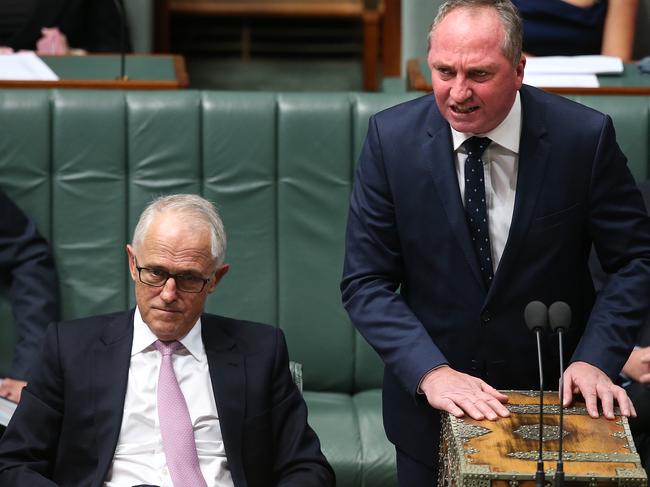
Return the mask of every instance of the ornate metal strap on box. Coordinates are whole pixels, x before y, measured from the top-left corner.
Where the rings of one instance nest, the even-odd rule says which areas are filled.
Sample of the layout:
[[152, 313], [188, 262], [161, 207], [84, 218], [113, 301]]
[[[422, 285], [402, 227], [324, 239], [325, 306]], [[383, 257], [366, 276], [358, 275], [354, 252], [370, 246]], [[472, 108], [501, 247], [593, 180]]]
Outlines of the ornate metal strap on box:
[[[512, 416], [494, 421], [477, 421], [467, 418], [457, 418], [443, 412], [440, 456], [440, 468], [439, 487], [534, 487], [539, 431], [539, 396], [536, 392], [504, 391], [509, 397], [508, 407]], [[647, 477], [635, 448], [626, 418], [618, 414], [614, 422], [601, 417], [595, 420], [587, 415], [584, 404], [578, 403], [564, 411], [565, 415], [563, 429], [560, 433], [558, 419], [559, 409], [557, 392], [547, 392], [544, 396], [544, 426], [543, 430], [544, 457], [547, 479], [552, 479], [555, 471], [559, 445], [559, 435], [563, 435], [563, 455], [566, 486], [603, 487], [647, 487]]]

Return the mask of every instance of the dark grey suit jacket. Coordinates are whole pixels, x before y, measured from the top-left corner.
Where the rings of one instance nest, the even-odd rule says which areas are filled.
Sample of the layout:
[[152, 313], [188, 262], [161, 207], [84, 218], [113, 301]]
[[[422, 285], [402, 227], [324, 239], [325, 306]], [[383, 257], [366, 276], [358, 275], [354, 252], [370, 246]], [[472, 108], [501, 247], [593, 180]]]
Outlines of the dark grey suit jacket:
[[[13, 311], [17, 337], [11, 369], [0, 371], [0, 376], [4, 374], [17, 379], [25, 379], [29, 368], [40, 350], [41, 341], [49, 324], [57, 319], [58, 309], [58, 284], [53, 259], [47, 242], [38, 232], [34, 223], [0, 189], [0, 275], [8, 285], [8, 295]], [[0, 323], [0, 326], [9, 326], [5, 323]]]
[[[34, 487], [58, 485], [64, 487], [101, 486], [111, 464], [120, 430], [125, 397], [133, 336], [133, 311], [54, 324], [48, 329], [41, 363], [32, 373], [19, 405], [0, 443], [0, 485]], [[228, 461], [235, 487], [290, 486], [301, 487], [334, 486], [334, 475], [320, 448], [319, 440], [307, 423], [306, 405], [289, 372], [287, 350], [282, 330], [273, 327], [205, 314], [202, 318], [202, 337], [205, 347]]]

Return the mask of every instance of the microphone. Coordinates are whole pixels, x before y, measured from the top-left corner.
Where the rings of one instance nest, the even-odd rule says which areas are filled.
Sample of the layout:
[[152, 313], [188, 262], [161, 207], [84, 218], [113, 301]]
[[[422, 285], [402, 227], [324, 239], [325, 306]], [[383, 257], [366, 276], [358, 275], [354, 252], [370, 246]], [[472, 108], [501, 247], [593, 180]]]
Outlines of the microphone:
[[559, 433], [559, 451], [554, 483], [556, 487], [564, 487], [563, 454], [563, 421], [564, 409], [563, 405], [564, 397], [563, 391], [564, 387], [563, 378], [564, 365], [563, 360], [563, 333], [569, 328], [571, 321], [571, 310], [568, 304], [563, 301], [553, 302], [548, 311], [551, 330], [558, 333], [560, 373], [560, 380], [559, 384], [560, 396]]
[[548, 327], [548, 311], [546, 305], [539, 301], [532, 301], [525, 307], [524, 314], [524, 319], [528, 328], [536, 334], [539, 375], [540, 388], [539, 417], [539, 440], [538, 449], [537, 470], [535, 474], [535, 483], [536, 487], [544, 487], [545, 481], [545, 475], [543, 457], [543, 398], [544, 394], [543, 369], [541, 347], [541, 333]]
[[126, 16], [122, 5], [121, 0], [113, 0], [113, 2], [119, 15], [121, 24], [120, 35], [120, 74], [117, 80], [121, 80], [123, 81], [128, 80], [128, 76], [126, 76], [125, 64], [126, 46]]

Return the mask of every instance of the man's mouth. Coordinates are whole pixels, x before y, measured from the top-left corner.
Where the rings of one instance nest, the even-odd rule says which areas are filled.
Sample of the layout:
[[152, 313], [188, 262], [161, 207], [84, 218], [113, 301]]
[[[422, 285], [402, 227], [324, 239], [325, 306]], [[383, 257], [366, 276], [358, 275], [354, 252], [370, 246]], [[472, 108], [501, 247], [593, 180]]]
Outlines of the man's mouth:
[[177, 310], [168, 308], [160, 307], [153, 308], [161, 312], [170, 313], [176, 313], [179, 311]]
[[471, 113], [475, 111], [480, 107], [476, 106], [463, 106], [453, 105], [452, 104], [451, 109], [454, 113], [465, 114]]

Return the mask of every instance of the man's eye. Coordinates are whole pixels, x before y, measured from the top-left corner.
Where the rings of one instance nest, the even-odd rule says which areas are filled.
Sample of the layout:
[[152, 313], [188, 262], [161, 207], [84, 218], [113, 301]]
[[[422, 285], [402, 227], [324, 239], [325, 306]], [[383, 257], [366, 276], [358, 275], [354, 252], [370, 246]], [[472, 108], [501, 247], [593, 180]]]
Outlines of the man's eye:
[[472, 78], [475, 79], [482, 79], [486, 78], [489, 74], [488, 72], [484, 71], [476, 71], [472, 73]]
[[150, 269], [149, 272], [152, 277], [161, 278], [165, 277], [166, 273], [166, 272], [161, 270], [155, 269]]

